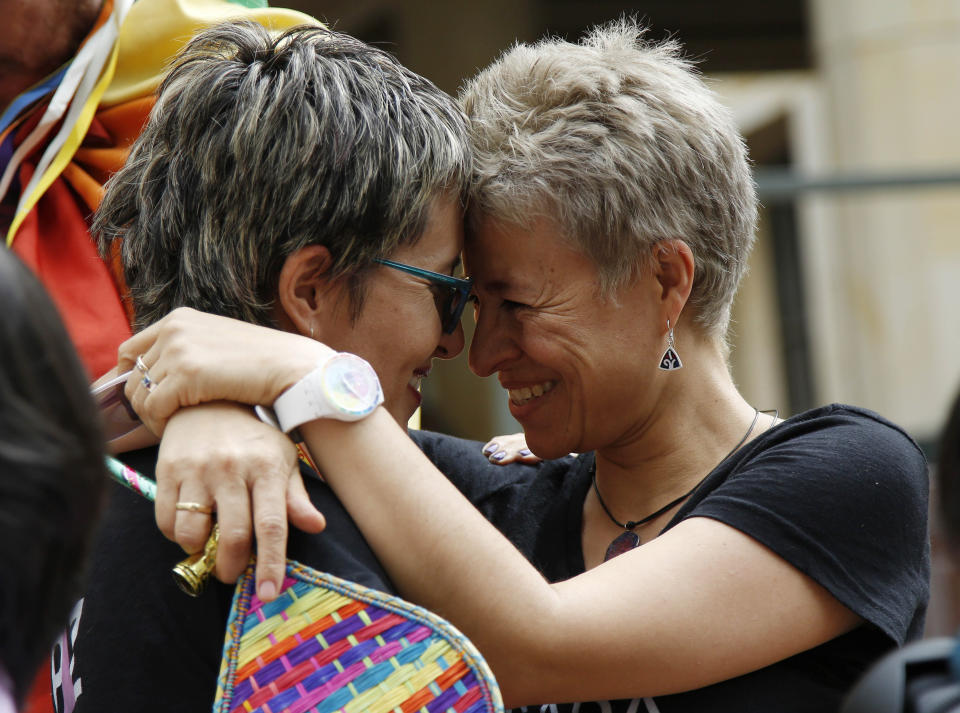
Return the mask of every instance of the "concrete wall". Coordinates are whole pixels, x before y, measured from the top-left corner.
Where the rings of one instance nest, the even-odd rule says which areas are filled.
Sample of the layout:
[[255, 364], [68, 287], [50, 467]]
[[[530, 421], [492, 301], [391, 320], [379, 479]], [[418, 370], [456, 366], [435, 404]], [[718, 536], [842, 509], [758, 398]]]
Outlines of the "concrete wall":
[[[960, 184], [938, 189], [894, 190], [811, 200], [807, 240], [817, 370], [823, 397], [867, 405], [901, 423], [917, 436], [932, 437], [940, 427], [950, 399], [960, 384]], [[826, 170], [865, 172], [930, 172], [938, 169], [960, 171], [960, 3], [955, 0], [814, 0], [811, 5], [818, 73], [824, 92], [824, 122], [830, 150]]]

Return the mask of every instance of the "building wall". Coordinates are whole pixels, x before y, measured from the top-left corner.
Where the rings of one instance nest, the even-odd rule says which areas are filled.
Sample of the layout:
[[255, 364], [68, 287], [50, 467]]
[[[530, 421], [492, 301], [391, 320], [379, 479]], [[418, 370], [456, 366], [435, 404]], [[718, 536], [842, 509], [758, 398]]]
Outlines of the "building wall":
[[[960, 384], [960, 320], [956, 311], [960, 296], [960, 183], [937, 189], [899, 189], [816, 199], [810, 209], [824, 214], [813, 218], [808, 235], [811, 299], [815, 301], [814, 335], [817, 373], [823, 397], [867, 405], [889, 416], [923, 439], [936, 435], [951, 397]], [[911, 174], [960, 169], [960, 4], [954, 0], [882, 0], [813, 0], [813, 38], [819, 77], [824, 89], [825, 126], [830, 145], [827, 170]]]

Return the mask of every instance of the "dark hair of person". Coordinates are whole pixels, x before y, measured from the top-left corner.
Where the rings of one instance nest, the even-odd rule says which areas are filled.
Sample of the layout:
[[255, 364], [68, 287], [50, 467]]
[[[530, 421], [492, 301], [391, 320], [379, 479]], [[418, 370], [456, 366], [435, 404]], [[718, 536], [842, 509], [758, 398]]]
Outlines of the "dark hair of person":
[[0, 303], [4, 312], [0, 321], [0, 661], [12, 678], [16, 698], [20, 699], [80, 594], [84, 564], [102, 502], [107, 475], [98, 414], [89, 393], [87, 378], [55, 307], [37, 279], [11, 251], [0, 248]]

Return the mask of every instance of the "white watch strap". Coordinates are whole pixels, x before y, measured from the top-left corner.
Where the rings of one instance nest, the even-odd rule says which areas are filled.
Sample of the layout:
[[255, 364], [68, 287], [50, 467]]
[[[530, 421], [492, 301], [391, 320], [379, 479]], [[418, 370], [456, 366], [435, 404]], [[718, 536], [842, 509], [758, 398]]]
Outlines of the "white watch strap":
[[304, 423], [331, 415], [330, 407], [316, 396], [322, 395], [322, 371], [327, 361], [324, 361], [281, 395], [275, 402], [273, 409], [282, 431], [288, 433]]
[[376, 373], [368, 363], [358, 356], [348, 353], [337, 353], [321, 361], [316, 368], [278, 397], [273, 408], [282, 431], [289, 432], [304, 423], [322, 418], [332, 418], [344, 421], [354, 421], [364, 418], [383, 402], [383, 395]]

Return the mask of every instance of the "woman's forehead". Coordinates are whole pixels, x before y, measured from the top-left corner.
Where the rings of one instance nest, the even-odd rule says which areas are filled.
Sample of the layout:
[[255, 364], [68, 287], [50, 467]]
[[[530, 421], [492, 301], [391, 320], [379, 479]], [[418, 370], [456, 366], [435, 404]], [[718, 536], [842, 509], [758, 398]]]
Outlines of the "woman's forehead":
[[533, 275], [560, 269], [568, 269], [571, 263], [590, 262], [589, 258], [562, 236], [553, 221], [539, 217], [528, 226], [500, 223], [490, 220], [471, 226], [466, 237], [464, 247], [464, 262], [468, 274], [475, 279], [503, 280], [513, 274]]
[[407, 262], [439, 272], [448, 273], [460, 265], [464, 239], [462, 208], [457, 200], [439, 196], [431, 205], [424, 230], [417, 241], [412, 244], [401, 246], [390, 256], [400, 262]]

